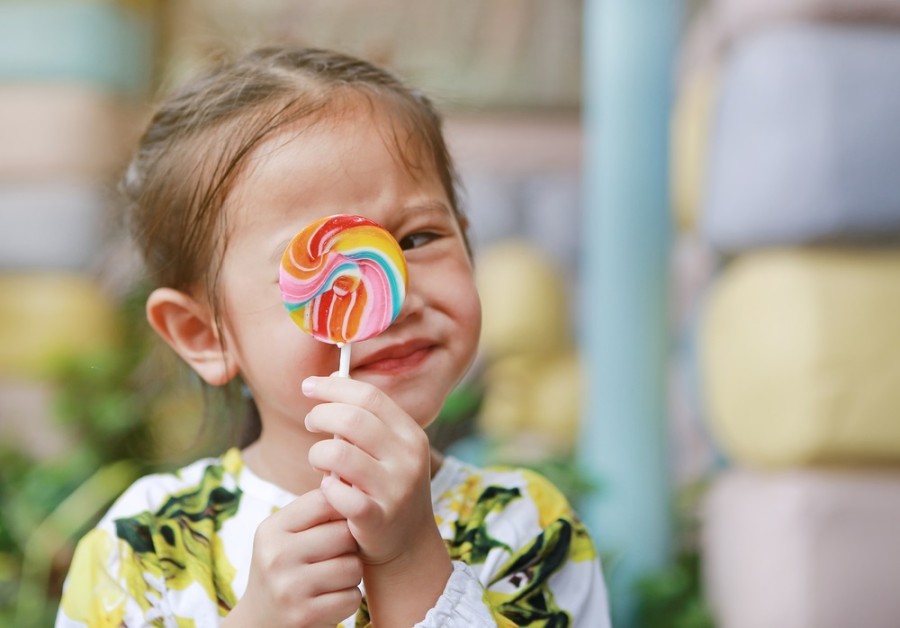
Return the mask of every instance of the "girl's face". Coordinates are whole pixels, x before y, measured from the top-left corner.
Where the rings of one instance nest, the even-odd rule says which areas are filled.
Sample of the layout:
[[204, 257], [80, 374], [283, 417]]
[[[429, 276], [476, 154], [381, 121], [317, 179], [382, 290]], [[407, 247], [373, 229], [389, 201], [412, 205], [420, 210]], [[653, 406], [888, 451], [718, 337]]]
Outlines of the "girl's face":
[[[380, 336], [352, 345], [350, 377], [371, 383], [390, 396], [423, 427], [435, 418], [446, 397], [473, 360], [480, 331], [480, 306], [461, 230], [430, 158], [405, 141], [405, 130], [381, 110], [359, 106], [343, 114], [304, 126], [288, 128], [255, 150], [227, 201], [228, 235], [220, 276], [220, 305], [227, 357], [238, 366], [260, 409], [264, 430], [276, 421], [288, 428], [292, 423], [302, 429], [304, 418], [314, 404], [300, 392], [301, 380], [312, 375], [328, 375], [338, 370], [339, 349], [309, 337], [293, 323], [282, 304], [278, 276], [281, 255], [291, 238], [311, 221], [327, 215], [342, 213], [360, 214], [386, 227], [402, 245], [408, 263], [409, 281], [407, 298], [397, 321]], [[396, 145], [404, 146], [405, 158], [423, 166], [411, 173]]]

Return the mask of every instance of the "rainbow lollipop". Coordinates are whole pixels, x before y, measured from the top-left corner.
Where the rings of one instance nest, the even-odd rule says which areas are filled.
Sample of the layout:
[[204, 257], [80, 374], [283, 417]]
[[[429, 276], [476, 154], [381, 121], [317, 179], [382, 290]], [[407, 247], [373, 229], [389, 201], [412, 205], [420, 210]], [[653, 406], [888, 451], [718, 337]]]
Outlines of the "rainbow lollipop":
[[384, 331], [399, 315], [407, 289], [407, 268], [401, 247], [388, 231], [369, 219], [354, 215], [332, 215], [316, 221], [306, 227], [293, 238], [282, 256], [279, 279], [282, 298], [291, 317], [298, 326], [318, 340], [341, 347], [340, 375], [347, 376], [349, 372], [349, 345], [372, 337]]

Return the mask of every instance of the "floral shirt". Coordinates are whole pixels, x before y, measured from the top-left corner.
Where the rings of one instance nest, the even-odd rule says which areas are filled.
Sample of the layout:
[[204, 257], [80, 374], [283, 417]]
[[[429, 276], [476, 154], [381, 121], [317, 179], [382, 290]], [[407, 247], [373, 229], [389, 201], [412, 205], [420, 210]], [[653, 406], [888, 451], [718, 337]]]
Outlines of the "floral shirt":
[[[98, 525], [79, 542], [65, 585], [56, 626], [216, 626], [240, 598], [247, 585], [254, 531], [263, 519], [296, 497], [252, 473], [243, 463], [239, 450], [234, 448], [220, 458], [201, 459], [175, 473], [151, 475], [135, 482], [116, 502]], [[447, 456], [431, 483], [435, 518], [455, 567], [438, 603], [418, 625], [424, 627], [535, 626], [608, 628], [609, 624], [606, 592], [596, 551], [587, 532], [559, 491], [541, 476], [527, 470], [508, 468], [478, 469]], [[351, 628], [370, 624], [364, 598], [359, 610], [339, 626]]]

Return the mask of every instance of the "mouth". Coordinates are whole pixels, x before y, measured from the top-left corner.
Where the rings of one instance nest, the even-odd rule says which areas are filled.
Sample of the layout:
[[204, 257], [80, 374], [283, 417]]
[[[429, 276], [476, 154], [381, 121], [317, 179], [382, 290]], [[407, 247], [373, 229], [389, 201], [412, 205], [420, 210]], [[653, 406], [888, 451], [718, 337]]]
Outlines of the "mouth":
[[416, 368], [427, 359], [436, 346], [431, 340], [413, 340], [389, 346], [370, 355], [363, 357], [358, 364], [353, 365], [352, 371], [364, 373], [396, 374]]

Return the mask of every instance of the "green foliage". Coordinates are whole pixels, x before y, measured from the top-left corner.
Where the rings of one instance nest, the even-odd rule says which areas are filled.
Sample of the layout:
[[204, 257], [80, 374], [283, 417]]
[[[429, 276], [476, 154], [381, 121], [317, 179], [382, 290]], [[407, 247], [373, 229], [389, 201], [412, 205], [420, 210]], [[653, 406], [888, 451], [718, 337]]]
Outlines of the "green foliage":
[[102, 458], [106, 457], [102, 452], [111, 452], [133, 454], [142, 453], [138, 446], [146, 440], [146, 427], [149, 409], [160, 385], [144, 375], [142, 368], [150, 353], [151, 339], [143, 317], [146, 290], [140, 289], [128, 294], [119, 307], [123, 341], [115, 351], [79, 357], [60, 365], [58, 377], [59, 391], [56, 407], [56, 415], [61, 424], [75, 433], [78, 440]]
[[460, 385], [449, 394], [437, 418], [426, 430], [432, 446], [439, 451], [443, 451], [456, 442], [471, 436], [475, 427], [475, 418], [480, 408], [482, 400], [481, 391], [471, 382], [467, 382]]
[[701, 572], [701, 557], [699, 549], [699, 520], [696, 514], [700, 501], [706, 490], [706, 482], [699, 482], [682, 488], [676, 496], [675, 522], [676, 526], [676, 554], [673, 562], [660, 571], [647, 575], [637, 583], [638, 599], [638, 625], [642, 628], [714, 628], [715, 624], [704, 601]]
[[[0, 503], [4, 504], [0, 513], [0, 625], [23, 627], [52, 625], [62, 584], [76, 540], [97, 521], [108, 506], [137, 475], [160, 468], [160, 461], [154, 453], [148, 429], [162, 381], [152, 360], [151, 338], [142, 313], [147, 291], [138, 289], [120, 302], [121, 344], [117, 351], [82, 355], [59, 364], [55, 376], [49, 383], [56, 393], [54, 418], [75, 443], [61, 458], [36, 460], [9, 443], [0, 443]], [[124, 459], [134, 462], [115, 462]]]
[[714, 624], [704, 602], [701, 589], [700, 566], [699, 554], [695, 551], [683, 551], [676, 559], [675, 563], [664, 570], [644, 578], [638, 585], [640, 602], [639, 625], [644, 628], [714, 628]]

